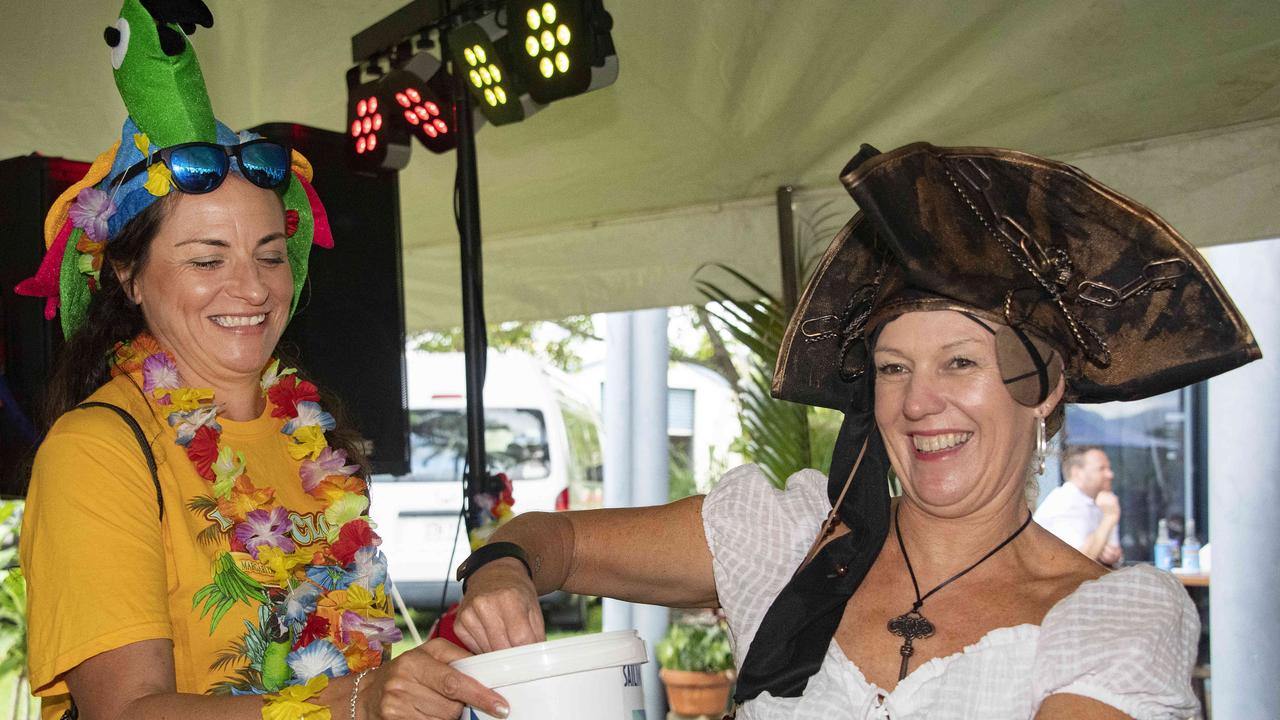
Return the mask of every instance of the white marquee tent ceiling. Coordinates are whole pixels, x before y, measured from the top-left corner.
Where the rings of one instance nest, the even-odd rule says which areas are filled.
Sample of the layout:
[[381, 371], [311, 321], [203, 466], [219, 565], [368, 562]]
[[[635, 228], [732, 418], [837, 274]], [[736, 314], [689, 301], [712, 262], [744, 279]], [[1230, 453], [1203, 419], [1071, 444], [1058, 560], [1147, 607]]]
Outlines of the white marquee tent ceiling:
[[[825, 200], [853, 212], [834, 177], [862, 141], [886, 149], [920, 139], [951, 145], [1003, 145], [1067, 160], [1158, 210], [1198, 246], [1280, 235], [1280, 4], [1274, 1], [920, 2], [832, 0], [604, 0], [614, 17], [621, 75], [608, 89], [557, 103], [520, 125], [484, 128], [478, 136], [489, 319], [540, 318], [697, 301], [691, 277], [704, 262], [724, 261], [771, 287], [778, 287], [774, 188], [795, 184], [802, 214]], [[349, 38], [408, 0], [208, 0], [217, 24], [194, 35], [216, 112], [235, 128], [284, 119], [339, 131], [344, 124]], [[4, 0], [0, 31], [0, 157], [39, 152], [89, 160], [113, 141], [123, 117], [100, 34], [119, 9], [117, 0]], [[456, 324], [460, 316], [457, 240], [449, 206], [454, 160], [418, 149], [401, 179], [409, 331]]]

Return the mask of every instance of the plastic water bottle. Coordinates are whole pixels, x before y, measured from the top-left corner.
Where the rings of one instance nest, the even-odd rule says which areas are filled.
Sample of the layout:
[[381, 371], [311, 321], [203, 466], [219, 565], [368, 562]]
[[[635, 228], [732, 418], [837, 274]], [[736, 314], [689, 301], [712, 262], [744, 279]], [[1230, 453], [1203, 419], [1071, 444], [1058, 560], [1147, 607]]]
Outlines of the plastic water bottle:
[[1200, 573], [1199, 559], [1201, 544], [1195, 533], [1195, 520], [1189, 518], [1186, 522], [1186, 534], [1181, 550], [1181, 568], [1184, 572], [1193, 573]]
[[1157, 568], [1166, 571], [1171, 571], [1173, 567], [1173, 546], [1169, 534], [1167, 520], [1162, 518], [1158, 522], [1157, 538], [1154, 547], [1154, 561]]

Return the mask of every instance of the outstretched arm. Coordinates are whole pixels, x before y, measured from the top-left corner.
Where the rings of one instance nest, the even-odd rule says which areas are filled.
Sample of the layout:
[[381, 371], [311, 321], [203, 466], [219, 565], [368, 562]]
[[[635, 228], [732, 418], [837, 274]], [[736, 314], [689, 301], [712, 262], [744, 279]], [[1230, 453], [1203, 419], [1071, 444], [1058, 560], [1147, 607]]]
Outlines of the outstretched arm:
[[533, 576], [531, 580], [518, 560], [507, 558], [486, 565], [471, 575], [455, 628], [459, 636], [472, 650], [485, 652], [542, 640], [545, 636], [536, 596], [560, 589], [581, 594], [598, 595], [634, 602], [679, 607], [712, 607], [718, 605], [710, 554], [701, 523], [702, 496], [698, 496], [655, 507], [552, 513], [527, 513], [517, 517], [497, 531], [491, 540], [517, 543], [526, 551]]

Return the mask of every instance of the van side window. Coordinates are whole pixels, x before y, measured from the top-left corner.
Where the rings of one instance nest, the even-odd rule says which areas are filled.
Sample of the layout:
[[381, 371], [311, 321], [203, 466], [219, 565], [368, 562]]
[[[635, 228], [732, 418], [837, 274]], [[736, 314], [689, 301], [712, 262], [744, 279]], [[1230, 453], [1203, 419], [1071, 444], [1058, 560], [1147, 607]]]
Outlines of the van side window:
[[[485, 443], [491, 470], [505, 473], [513, 480], [529, 480], [549, 477], [550, 469], [546, 424], [543, 411], [522, 408], [485, 408]], [[466, 458], [467, 436], [465, 411], [458, 409], [410, 410], [410, 474], [405, 479], [432, 481], [461, 481]]]

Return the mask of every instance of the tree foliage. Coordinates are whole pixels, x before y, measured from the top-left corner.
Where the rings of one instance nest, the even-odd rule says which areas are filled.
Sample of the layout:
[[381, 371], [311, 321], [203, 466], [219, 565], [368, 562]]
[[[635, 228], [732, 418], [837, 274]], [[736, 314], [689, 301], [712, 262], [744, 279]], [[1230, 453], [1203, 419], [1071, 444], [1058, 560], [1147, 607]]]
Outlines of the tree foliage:
[[[811, 465], [811, 446], [807, 408], [802, 405], [774, 399], [770, 394], [771, 378], [788, 317], [779, 300], [741, 273], [723, 264], [707, 266], [697, 281], [698, 289], [712, 302], [707, 311], [721, 331], [746, 348], [749, 355], [748, 367], [737, 387], [740, 404], [740, 415], [744, 436], [741, 449], [748, 460], [757, 464], [775, 485], [784, 488], [787, 476]], [[731, 278], [745, 287], [754, 300], [736, 300], [742, 293], [728, 293], [723, 283], [706, 278], [713, 273]]]
[[[749, 461], [758, 464], [774, 484], [783, 488], [787, 477], [801, 469], [813, 467], [827, 473], [842, 417], [839, 413], [774, 399], [770, 393], [775, 364], [791, 311], [782, 301], [739, 272], [724, 264], [712, 264], [700, 269], [697, 286], [710, 303], [697, 314], [709, 336], [704, 364], [715, 369], [715, 351], [725, 346], [715, 341], [720, 332], [745, 347], [749, 353], [745, 373], [723, 374], [738, 391], [743, 436], [738, 448]], [[830, 239], [838, 232], [845, 214], [826, 201], [809, 211], [796, 214], [795, 234], [799, 255], [799, 272], [802, 285], [814, 272]], [[732, 280], [746, 290], [730, 293], [720, 279]]]
[[27, 636], [26, 614], [27, 598], [25, 578], [17, 562], [17, 544], [22, 504], [20, 500], [0, 500], [0, 683], [12, 684], [12, 705], [9, 709], [12, 718], [23, 720], [31, 715], [32, 701], [26, 670], [27, 650]]
[[[489, 348], [500, 351], [513, 350], [520, 351], [541, 359], [565, 372], [574, 372], [581, 368], [582, 360], [576, 349], [583, 340], [601, 340], [596, 335], [590, 315], [579, 315], [552, 321], [512, 321], [490, 324], [487, 328]], [[459, 327], [445, 332], [426, 331], [414, 338], [417, 349], [428, 352], [462, 352], [464, 348], [463, 328]]]

